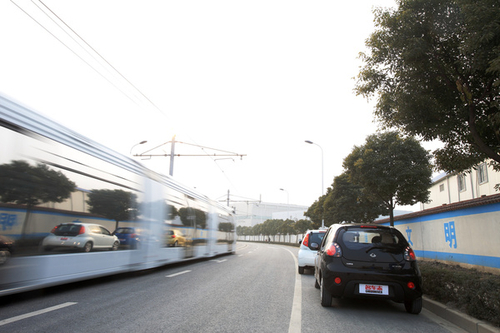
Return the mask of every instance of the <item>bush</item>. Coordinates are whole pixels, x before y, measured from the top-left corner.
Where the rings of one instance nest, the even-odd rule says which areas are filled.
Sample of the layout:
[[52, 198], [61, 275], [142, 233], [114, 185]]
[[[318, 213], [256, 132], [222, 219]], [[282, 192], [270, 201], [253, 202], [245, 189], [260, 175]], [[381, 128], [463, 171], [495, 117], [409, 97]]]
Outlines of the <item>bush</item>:
[[493, 274], [479, 271], [475, 269], [470, 269], [455, 265], [450, 265], [434, 261], [420, 261], [419, 264], [423, 279], [423, 290], [425, 295], [434, 300], [450, 306], [462, 311], [475, 318], [486, 321], [496, 326], [500, 327], [500, 275]]

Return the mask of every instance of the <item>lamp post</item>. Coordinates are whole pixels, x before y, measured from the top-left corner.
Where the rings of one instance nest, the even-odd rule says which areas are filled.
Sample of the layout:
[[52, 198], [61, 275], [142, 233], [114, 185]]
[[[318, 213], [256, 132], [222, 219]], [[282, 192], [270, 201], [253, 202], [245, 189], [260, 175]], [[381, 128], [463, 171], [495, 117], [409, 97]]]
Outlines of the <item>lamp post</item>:
[[139, 145], [147, 143], [147, 140], [144, 140], [140, 142], [137, 144], [133, 145], [131, 149], [130, 150], [130, 156], [132, 153], [133, 148]]
[[280, 188], [281, 191], [285, 191], [287, 194], [287, 218], [285, 219], [288, 219], [289, 215], [289, 195], [288, 191], [282, 188]]
[[[323, 197], [324, 193], [324, 165], [323, 154], [323, 150], [321, 146], [309, 140], [305, 140], [305, 142], [309, 144], [313, 144], [317, 146], [321, 149], [322, 167], [322, 174], [321, 187], [321, 192]], [[322, 229], [324, 226], [324, 218], [322, 218]]]

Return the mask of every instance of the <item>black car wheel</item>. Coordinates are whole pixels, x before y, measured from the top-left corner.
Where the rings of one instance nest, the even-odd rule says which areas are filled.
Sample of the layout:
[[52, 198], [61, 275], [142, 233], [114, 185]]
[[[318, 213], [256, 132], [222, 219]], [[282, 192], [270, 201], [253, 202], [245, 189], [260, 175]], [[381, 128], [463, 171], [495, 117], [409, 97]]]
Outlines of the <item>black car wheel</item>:
[[115, 241], [113, 244], [112, 248], [110, 249], [113, 251], [114, 251], [118, 250], [120, 243], [119, 241]]
[[93, 246], [92, 242], [88, 241], [90, 242], [85, 243], [84, 247], [83, 248], [83, 252], [90, 252], [92, 250]]
[[413, 314], [418, 314], [421, 312], [422, 308], [422, 298], [420, 297], [413, 300], [405, 300], [404, 304], [407, 312]]
[[320, 291], [321, 301], [321, 305], [324, 307], [330, 307], [332, 302], [332, 297], [324, 287], [324, 279], [325, 278], [321, 277]]
[[302, 267], [299, 266], [298, 269], [298, 273], [300, 274], [304, 274], [304, 269], [306, 268]]

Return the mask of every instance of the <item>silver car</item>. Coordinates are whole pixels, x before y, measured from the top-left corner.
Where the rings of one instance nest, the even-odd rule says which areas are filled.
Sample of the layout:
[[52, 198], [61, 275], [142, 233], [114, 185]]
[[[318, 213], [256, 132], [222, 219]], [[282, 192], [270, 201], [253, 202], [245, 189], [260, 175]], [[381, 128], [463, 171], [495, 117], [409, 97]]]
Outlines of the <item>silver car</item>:
[[44, 238], [41, 244], [41, 251], [49, 251], [55, 248], [72, 248], [81, 250], [84, 252], [89, 252], [95, 249], [104, 249], [117, 250], [120, 244], [118, 237], [114, 235], [108, 230], [102, 226], [97, 224], [79, 223], [71, 222], [73, 223], [63, 223], [53, 228], [50, 235]]

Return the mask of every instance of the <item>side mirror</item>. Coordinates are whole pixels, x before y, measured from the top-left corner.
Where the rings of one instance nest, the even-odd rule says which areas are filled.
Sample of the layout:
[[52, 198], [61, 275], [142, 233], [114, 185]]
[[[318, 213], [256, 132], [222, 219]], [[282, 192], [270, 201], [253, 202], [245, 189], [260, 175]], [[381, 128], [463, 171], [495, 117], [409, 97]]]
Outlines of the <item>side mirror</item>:
[[312, 243], [310, 246], [311, 250], [318, 250], [319, 248], [319, 244], [315, 243]]
[[298, 241], [299, 245], [302, 243], [302, 240], [300, 240]]

